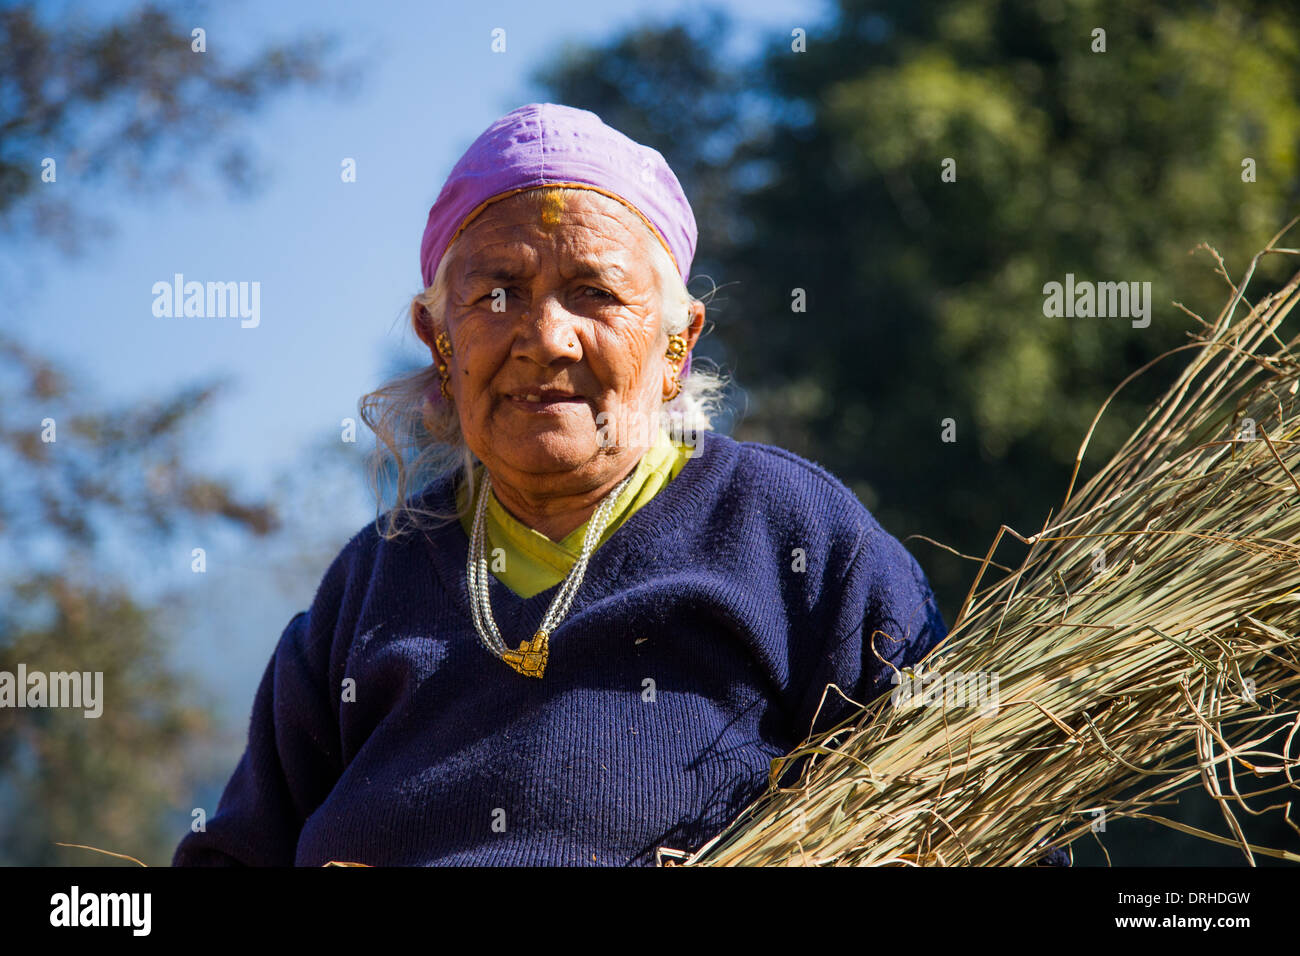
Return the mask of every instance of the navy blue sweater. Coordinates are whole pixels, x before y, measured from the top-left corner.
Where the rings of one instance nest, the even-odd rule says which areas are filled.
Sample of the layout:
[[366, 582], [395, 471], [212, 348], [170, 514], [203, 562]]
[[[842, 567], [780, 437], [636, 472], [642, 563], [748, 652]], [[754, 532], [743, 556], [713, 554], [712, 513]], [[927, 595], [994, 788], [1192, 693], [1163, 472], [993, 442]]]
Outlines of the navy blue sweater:
[[[351, 540], [328, 570], [308, 611], [293, 617], [280, 639], [255, 697], [247, 748], [205, 830], [185, 836], [173, 864], [320, 865], [331, 859], [379, 865], [483, 864], [582, 865], [654, 864], [657, 846], [694, 850], [732, 820], [766, 785], [771, 761], [804, 740], [828, 682], [863, 702], [889, 690], [891, 670], [868, 647], [899, 666], [915, 662], [947, 633], [927, 581], [916, 561], [835, 477], [790, 452], [705, 431], [696, 457], [595, 552], [568, 615], [551, 637], [548, 666], [541, 680], [520, 675], [484, 649], [472, 624], [465, 574], [468, 541], [458, 522], [386, 542], [369, 525]], [[523, 600], [491, 577], [493, 614], [508, 646], [532, 636], [556, 589]], [[429, 506], [451, 509], [454, 479], [447, 477], [420, 493]], [[825, 729], [848, 712], [844, 705], [823, 710], [816, 729]]]

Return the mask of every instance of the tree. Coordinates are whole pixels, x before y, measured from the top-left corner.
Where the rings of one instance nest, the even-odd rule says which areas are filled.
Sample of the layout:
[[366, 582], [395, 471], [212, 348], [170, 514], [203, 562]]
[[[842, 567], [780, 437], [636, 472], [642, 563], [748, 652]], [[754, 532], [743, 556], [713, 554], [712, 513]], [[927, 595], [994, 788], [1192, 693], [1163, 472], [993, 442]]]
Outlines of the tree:
[[[0, 864], [113, 863], [110, 858], [58, 847], [55, 842], [82, 843], [162, 862], [169, 860], [196, 781], [208, 768], [205, 753], [214, 745], [210, 710], [192, 682], [179, 676], [168, 659], [164, 595], [156, 594], [136, 555], [174, 550], [220, 525], [239, 534], [268, 535], [278, 523], [268, 504], [238, 495], [228, 482], [190, 468], [187, 453], [193, 427], [221, 393], [217, 383], [199, 384], [158, 400], [98, 410], [84, 375], [71, 388], [69, 374], [10, 336], [0, 336], [0, 574], [0, 672], [100, 672], [103, 680], [100, 717], [86, 717], [83, 710], [0, 708]], [[234, 121], [295, 84], [317, 85], [346, 76], [324, 61], [332, 43], [320, 37], [265, 49], [236, 66], [222, 52], [197, 53], [190, 27], [154, 5], [104, 23], [51, 23], [31, 2], [0, 9], [0, 241], [34, 237], [76, 252], [89, 226], [106, 227], [104, 219], [90, 220], [60, 191], [43, 189], [50, 173], [156, 192], [192, 176], [197, 146], [207, 147], [225, 180], [239, 192], [249, 188], [254, 161], [234, 134]]]
[[56, 243], [67, 253], [82, 249], [84, 236], [105, 232], [107, 221], [73, 205], [64, 191], [41, 187], [75, 177], [78, 182], [110, 182], [139, 192], [155, 193], [191, 180], [199, 167], [193, 158], [206, 154], [227, 183], [238, 191], [249, 191], [257, 181], [254, 157], [232, 132], [237, 119], [259, 110], [271, 96], [296, 86], [346, 85], [354, 73], [350, 67], [326, 65], [336, 43], [321, 35], [263, 49], [244, 63], [233, 63], [224, 49], [200, 49], [192, 27], [161, 7], [146, 3], [132, 14], [100, 23], [38, 15], [36, 3], [24, 2], [0, 8], [0, 60], [4, 93], [0, 98], [0, 228], [9, 239], [33, 236]]
[[131, 553], [189, 538], [215, 520], [260, 536], [275, 530], [275, 517], [265, 505], [240, 499], [225, 483], [192, 471], [185, 462], [186, 433], [219, 394], [215, 385], [198, 387], [156, 404], [88, 412], [84, 383], [72, 390], [65, 373], [8, 339], [0, 338], [0, 468], [7, 477], [1, 489], [0, 672], [102, 673], [101, 715], [89, 719], [82, 710], [0, 708], [0, 804], [0, 864], [99, 863], [58, 849], [55, 842], [79, 842], [158, 858], [175, 839], [161, 829], [164, 813], [187, 795], [212, 726], [195, 686], [172, 672], [156, 606], [140, 595], [139, 578], [129, 567]]
[[[1131, 370], [1178, 343], [1195, 324], [1170, 301], [1217, 313], [1224, 291], [1210, 256], [1188, 257], [1198, 242], [1211, 241], [1237, 269], [1288, 219], [1300, 196], [1298, 12], [1284, 2], [1246, 4], [1237, 10], [1163, 2], [1135, 7], [1105, 0], [1066, 5], [1050, 0], [966, 0], [944, 5], [842, 0], [828, 26], [807, 36], [805, 53], [785, 31], [751, 64], [722, 57], [733, 27], [720, 15], [636, 30], [593, 50], [569, 49], [537, 77], [549, 97], [600, 113], [608, 122], [661, 150], [682, 179], [702, 227], [696, 269], [720, 278], [728, 293], [715, 316], [721, 345], [750, 401], [736, 436], [774, 442], [817, 460], [845, 479], [894, 534], [925, 533], [967, 553], [982, 552], [1000, 523], [1034, 531], [1062, 494], [1080, 441], [1105, 397]], [[1152, 320], [1048, 318], [1043, 287], [1069, 273], [1084, 281], [1151, 281]], [[1104, 460], [1167, 380], [1158, 373], [1122, 393], [1093, 440], [1092, 460]], [[973, 574], [969, 564], [930, 549], [922, 556], [951, 619]], [[1107, 53], [1093, 52], [1096, 25], [1106, 24]], [[1255, 159], [1255, 182], [1243, 181], [1245, 159]], [[956, 442], [942, 441], [947, 418], [954, 419]], [[946, 159], [955, 161], [955, 181], [944, 181]]]
[[[1060, 500], [1080, 441], [1105, 397], [1129, 372], [1184, 339], [1194, 322], [1169, 303], [1217, 313], [1225, 292], [1208, 256], [1187, 256], [1199, 242], [1212, 241], [1236, 270], [1293, 214], [1298, 195], [1296, 11], [1285, 3], [1257, 3], [1246, 12], [1215, 5], [967, 1], [941, 5], [844, 1], [830, 30], [809, 38], [807, 54], [793, 54], [783, 39], [764, 58], [764, 73], [785, 117], [772, 136], [772, 181], [739, 201], [756, 226], [725, 276], [737, 279], [750, 334], [738, 346], [751, 378], [762, 384], [751, 432], [781, 440], [855, 479], [864, 499], [897, 534], [923, 533], [980, 555], [1001, 522], [1032, 533]], [[1150, 281], [1153, 310], [1147, 328], [1121, 318], [1071, 319], [1044, 315], [1044, 286], [1070, 275], [1093, 281]], [[1104, 461], [1175, 372], [1172, 363], [1120, 395], [1092, 442], [1092, 461]], [[930, 550], [924, 558], [950, 617], [963, 597], [971, 566]], [[789, 312], [794, 287], [807, 289], [807, 315]], [[1242, 180], [1246, 157], [1265, 170], [1253, 183]], [[957, 442], [942, 442], [941, 422], [954, 419]], [[1098, 25], [1106, 28], [1107, 52], [1093, 52]], [[955, 161], [955, 182], [942, 177], [946, 159]], [[809, 396], [793, 408], [783, 397]]]
[[[662, 152], [682, 179], [702, 227], [696, 274], [705, 269], [728, 289], [709, 348], [726, 356], [749, 400], [734, 435], [783, 446], [822, 464], [849, 484], [888, 530], [905, 541], [927, 571], [950, 625], [973, 577], [976, 565], [911, 537], [924, 534], [968, 555], [983, 555], [1001, 523], [1032, 534], [1061, 500], [1082, 438], [1103, 401], [1130, 372], [1185, 339], [1196, 323], [1170, 300], [1212, 317], [1227, 297], [1211, 255], [1188, 256], [1200, 242], [1213, 242], [1234, 275], [1295, 212], [1300, 195], [1300, 10], [1282, 0], [1221, 5], [1107, 0], [962, 0], [938, 5], [892, 0], [839, 0], [823, 28], [791, 21], [752, 63], [723, 58], [733, 29], [724, 17], [703, 17], [637, 30], [590, 50], [570, 49], [538, 77], [549, 97], [586, 109]], [[1045, 287], [1070, 275], [1091, 282], [1150, 282], [1150, 317], [1073, 318], [1046, 315]], [[1176, 359], [1124, 390], [1098, 425], [1080, 481], [1113, 452], [1177, 371]], [[1206, 799], [1194, 811], [1210, 830], [1217, 813]], [[1219, 849], [1196, 843], [1197, 859], [1210, 859]]]

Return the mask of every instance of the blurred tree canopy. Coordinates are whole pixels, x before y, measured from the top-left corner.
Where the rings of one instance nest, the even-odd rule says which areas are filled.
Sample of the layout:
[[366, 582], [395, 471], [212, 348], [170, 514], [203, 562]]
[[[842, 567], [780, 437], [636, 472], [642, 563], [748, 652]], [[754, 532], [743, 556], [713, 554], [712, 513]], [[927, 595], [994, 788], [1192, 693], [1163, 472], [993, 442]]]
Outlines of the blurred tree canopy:
[[105, 231], [107, 223], [66, 199], [66, 191], [41, 189], [44, 158], [55, 160], [54, 174], [83, 182], [104, 181], [149, 194], [194, 180], [196, 156], [208, 156], [231, 188], [250, 191], [256, 182], [254, 159], [234, 133], [238, 120], [294, 86], [346, 85], [354, 70], [327, 62], [335, 43], [328, 37], [314, 36], [262, 49], [242, 63], [233, 63], [221, 48], [197, 50], [192, 25], [174, 11], [150, 3], [115, 19], [93, 22], [81, 16], [59, 17], [29, 1], [0, 8], [0, 235], [38, 237], [56, 242], [65, 252], [77, 251], [86, 235]]
[[[1203, 241], [1219, 250], [1233, 279], [1300, 207], [1300, 7], [1289, 0], [1236, 2], [1066, 0], [838, 0], [824, 25], [791, 22], [754, 61], [727, 55], [736, 26], [721, 12], [634, 30], [596, 48], [568, 48], [534, 78], [549, 99], [589, 110], [663, 154], [684, 184], [701, 229], [693, 275], [722, 284], [724, 296], [693, 280], [717, 329], [697, 350], [730, 368], [747, 401], [734, 437], [781, 445], [822, 464], [847, 483], [926, 568], [950, 626], [978, 566], [909, 535], [925, 535], [968, 555], [984, 556], [1000, 524], [1033, 534], [1063, 498], [1080, 444], [1103, 401], [1128, 374], [1186, 339], [1198, 324], [1172, 302], [1213, 319], [1230, 293]], [[1151, 282], [1150, 324], [1139, 329], [1127, 318], [1047, 317], [1043, 286], [1069, 274], [1084, 282]], [[1080, 483], [1116, 450], [1181, 367], [1175, 355], [1121, 391], [1092, 436]], [[1115, 863], [1242, 863], [1240, 852], [1120, 820], [1114, 830], [1141, 840], [1140, 852], [1120, 839]], [[1181, 818], [1206, 830], [1222, 830], [1221, 814], [1207, 795], [1185, 797]], [[1263, 844], [1291, 845], [1295, 836], [1274, 820], [1246, 822]], [[1276, 261], [1252, 283], [1257, 291], [1282, 278]], [[1097, 846], [1078, 841], [1083, 861], [1103, 862]], [[942, 440], [950, 418], [956, 441]]]
[[[9, 335], [0, 334], [0, 616], [0, 671], [103, 672], [102, 715], [87, 719], [81, 710], [0, 708], [0, 865], [114, 864], [110, 857], [56, 846], [56, 842], [87, 844], [165, 864], [179, 839], [176, 820], [187, 818], [197, 781], [208, 771], [215, 734], [210, 712], [194, 684], [174, 672], [160, 605], [116, 559], [125, 540], [141, 554], [156, 554], [217, 525], [260, 537], [276, 529], [276, 516], [263, 502], [244, 500], [227, 483], [192, 469], [187, 462], [195, 425], [219, 395], [217, 385], [201, 384], [149, 402], [91, 410], [92, 387], [81, 374], [62, 370]], [[152, 192], [184, 182], [202, 145], [233, 188], [246, 189], [253, 161], [235, 135], [235, 121], [295, 84], [319, 85], [344, 75], [324, 60], [331, 44], [320, 37], [263, 49], [238, 66], [216, 51], [196, 55], [190, 26], [155, 5], [94, 23], [55, 16], [32, 2], [0, 8], [0, 242], [40, 239], [75, 252], [89, 227], [106, 228], [60, 191], [42, 189], [42, 159], [53, 157], [59, 174]]]
[[195, 685], [175, 674], [167, 659], [168, 640], [156, 610], [120, 564], [122, 541], [161, 549], [186, 532], [191, 540], [215, 520], [259, 536], [275, 530], [276, 518], [264, 504], [242, 500], [225, 484], [187, 467], [185, 451], [194, 425], [217, 397], [217, 386], [200, 386], [159, 402], [89, 411], [84, 384], [74, 388], [68, 375], [7, 337], [0, 336], [0, 533], [0, 671], [103, 673], [102, 715], [87, 719], [81, 710], [0, 708], [0, 864], [103, 863], [110, 858], [55, 847], [55, 842], [82, 843], [165, 862], [177, 836], [166, 829], [167, 815], [189, 798], [215, 732]]
[[[984, 554], [1000, 523], [1032, 534], [1063, 496], [1080, 442], [1104, 399], [1131, 371], [1185, 339], [1196, 322], [1170, 303], [1213, 317], [1229, 292], [1209, 254], [1187, 255], [1199, 242], [1212, 242], [1235, 275], [1300, 207], [1300, 8], [1288, 2], [1126, 4], [1117, 0], [961, 0], [939, 5], [887, 0], [839, 0], [825, 28], [794, 23], [753, 62], [724, 55], [735, 26], [721, 13], [631, 32], [598, 49], [570, 48], [536, 76], [549, 98], [586, 109], [665, 154], [693, 202], [701, 234], [693, 276], [707, 275], [725, 289], [710, 311], [717, 330], [701, 346], [733, 371], [749, 402], [735, 437], [771, 442], [818, 461], [849, 484], [892, 534], [930, 536], [966, 554]], [[1151, 282], [1151, 325], [1138, 329], [1125, 319], [1045, 317], [1043, 286], [1070, 273], [1082, 281]], [[1174, 358], [1124, 390], [1098, 426], [1080, 479], [1119, 445], [1177, 370]], [[911, 541], [951, 623], [976, 567], [927, 544]], [[942, 441], [943, 420], [952, 418], [956, 441]], [[1242, 181], [1245, 159], [1254, 160], [1255, 182]], [[804, 52], [796, 52], [795, 28], [807, 29]], [[806, 296], [806, 313], [793, 310], [797, 289]], [[1097, 28], [1105, 31], [1105, 52], [1095, 52]], [[943, 181], [944, 162], [951, 159], [955, 181]]]

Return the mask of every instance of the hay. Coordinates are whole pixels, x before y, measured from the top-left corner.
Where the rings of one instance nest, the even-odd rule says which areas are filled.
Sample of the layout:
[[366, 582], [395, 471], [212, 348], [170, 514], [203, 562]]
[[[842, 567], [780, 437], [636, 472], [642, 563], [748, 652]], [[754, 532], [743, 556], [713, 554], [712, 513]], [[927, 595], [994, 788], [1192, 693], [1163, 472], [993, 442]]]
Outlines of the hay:
[[[1253, 260], [1239, 288], [1218, 264], [1233, 293], [1221, 314], [1174, 352], [1192, 355], [1182, 374], [1117, 454], [1077, 493], [1073, 490], [1090, 436], [1114, 394], [1104, 403], [1080, 449], [1061, 511], [1029, 538], [1003, 526], [985, 557], [949, 637], [916, 670], [894, 675], [900, 684], [830, 732], [774, 762], [769, 788], [738, 820], [692, 855], [664, 850], [689, 865], [1027, 865], [1046, 855], [1045, 837], [1063, 844], [1097, 829], [1099, 819], [1141, 818], [1241, 849], [1251, 864], [1259, 854], [1300, 862], [1300, 854], [1248, 844], [1235, 813], [1281, 812], [1293, 830], [1300, 706], [1300, 403], [1299, 336], [1284, 343], [1276, 331], [1300, 297], [1300, 274], [1252, 307], [1244, 293], [1262, 255], [1300, 253], [1276, 245], [1295, 220]], [[1151, 811], [1199, 784], [1219, 802], [1230, 836], [1213, 835]], [[981, 589], [1005, 533], [1029, 546], [1020, 567]], [[953, 675], [981, 676], [979, 707], [952, 694]], [[796, 785], [778, 789], [783, 770], [807, 758]]]

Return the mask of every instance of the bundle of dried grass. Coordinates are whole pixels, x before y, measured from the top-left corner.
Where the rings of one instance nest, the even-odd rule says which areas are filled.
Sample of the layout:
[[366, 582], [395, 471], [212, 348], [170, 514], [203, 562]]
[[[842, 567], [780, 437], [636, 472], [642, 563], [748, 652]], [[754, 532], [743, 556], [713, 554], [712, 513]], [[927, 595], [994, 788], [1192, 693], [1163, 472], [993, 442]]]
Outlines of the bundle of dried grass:
[[[1254, 814], [1278, 810], [1299, 834], [1289, 810], [1297, 788], [1293, 749], [1300, 726], [1300, 413], [1300, 336], [1284, 343], [1276, 331], [1300, 298], [1300, 275], [1252, 307], [1244, 292], [1262, 255], [1300, 253], [1276, 246], [1288, 226], [1253, 261], [1239, 288], [1218, 264], [1233, 293], [1217, 320], [1192, 338], [1190, 364], [1121, 450], [1080, 491], [1073, 490], [1092, 429], [1084, 439], [1060, 514], [1027, 539], [1005, 526], [999, 531], [948, 637], [915, 672], [896, 675], [900, 685], [822, 738], [810, 740], [774, 766], [769, 790], [726, 830], [684, 861], [689, 865], [1026, 865], [1046, 854], [1043, 837], [1066, 843], [1097, 828], [1098, 815], [1147, 819], [1242, 849], [1252, 865], [1258, 853], [1300, 862], [1298, 854], [1248, 844], [1232, 807]], [[1150, 811], [1199, 783], [1219, 801], [1231, 836], [1213, 835]], [[1005, 531], [1030, 546], [1019, 568], [980, 589]], [[796, 785], [778, 789], [783, 770], [799, 758], [807, 761]], [[976, 706], [960, 698], [982, 688]]]

